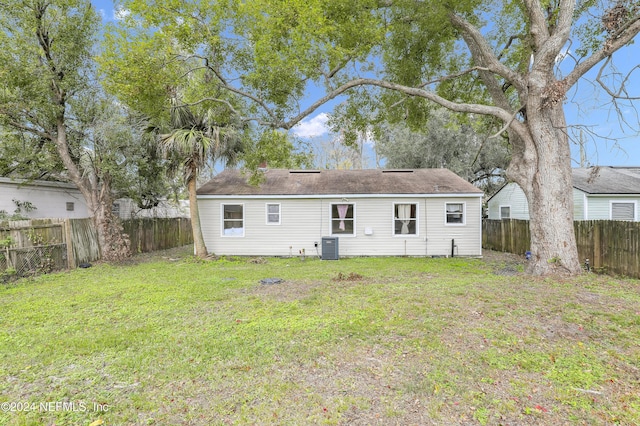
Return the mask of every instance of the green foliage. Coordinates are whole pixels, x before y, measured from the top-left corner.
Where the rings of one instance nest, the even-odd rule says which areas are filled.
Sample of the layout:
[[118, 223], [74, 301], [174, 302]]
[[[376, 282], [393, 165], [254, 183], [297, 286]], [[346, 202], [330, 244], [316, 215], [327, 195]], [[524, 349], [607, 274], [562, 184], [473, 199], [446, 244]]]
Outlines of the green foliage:
[[76, 156], [79, 165], [86, 174], [96, 176], [100, 181], [108, 183], [112, 190], [114, 198], [132, 198], [140, 208], [150, 208], [156, 206], [161, 198], [166, 197], [169, 192], [169, 183], [167, 177], [167, 165], [160, 154], [154, 139], [150, 137], [145, 128], [146, 123], [128, 109], [118, 104], [114, 98], [90, 91], [82, 99], [82, 105], [77, 108], [79, 128], [77, 133]]
[[9, 236], [8, 236], [3, 239], [0, 239], [0, 248], [5, 248], [10, 247], [16, 242]]
[[32, 211], [37, 210], [37, 207], [32, 203], [28, 201], [24, 201], [13, 199], [12, 201], [16, 206], [14, 213], [10, 214], [4, 210], [0, 210], [0, 220], [23, 220], [28, 219], [28, 213]]
[[[88, 84], [91, 54], [100, 18], [88, 0], [67, 0], [47, 2], [32, 2], [27, 5], [16, 0], [0, 3], [0, 78], [3, 82], [3, 88], [0, 92], [0, 126], [52, 137], [56, 119], [65, 103], [67, 97], [72, 97]], [[52, 89], [62, 95], [62, 99], [52, 97]], [[19, 114], [27, 110], [30, 114]], [[24, 126], [34, 126], [25, 130]]]
[[395, 124], [379, 126], [374, 133], [378, 155], [386, 158], [386, 168], [447, 168], [469, 181], [478, 185], [490, 193], [504, 182], [504, 175], [509, 159], [509, 152], [504, 141], [499, 138], [488, 138], [480, 120], [470, 123], [445, 110], [434, 110], [420, 129], [412, 130], [403, 121]]
[[261, 180], [261, 174], [259, 170], [261, 167], [295, 169], [302, 169], [311, 167], [313, 155], [309, 146], [301, 142], [291, 138], [291, 136], [284, 132], [276, 130], [265, 130], [253, 144], [246, 151], [242, 158], [244, 167], [251, 175], [249, 181], [253, 184], [258, 184]]

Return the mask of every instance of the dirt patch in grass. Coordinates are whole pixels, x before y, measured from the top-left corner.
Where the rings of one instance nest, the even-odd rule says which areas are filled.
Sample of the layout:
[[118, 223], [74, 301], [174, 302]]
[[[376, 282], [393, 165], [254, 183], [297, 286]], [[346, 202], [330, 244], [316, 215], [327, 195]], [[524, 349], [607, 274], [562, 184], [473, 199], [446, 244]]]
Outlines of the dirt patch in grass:
[[347, 273], [340, 272], [331, 280], [340, 282], [341, 281], [360, 281], [364, 279], [365, 278], [362, 274], [354, 273], [355, 272]]
[[490, 266], [496, 275], [503, 275], [510, 276], [522, 274], [526, 265], [526, 260], [524, 256], [517, 255], [509, 253], [499, 252], [485, 249], [483, 252], [483, 262]]

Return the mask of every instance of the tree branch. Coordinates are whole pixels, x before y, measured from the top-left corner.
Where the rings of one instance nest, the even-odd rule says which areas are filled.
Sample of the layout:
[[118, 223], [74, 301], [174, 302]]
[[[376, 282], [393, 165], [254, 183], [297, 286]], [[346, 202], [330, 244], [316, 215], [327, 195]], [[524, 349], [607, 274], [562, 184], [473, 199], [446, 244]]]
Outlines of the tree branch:
[[519, 74], [515, 72], [500, 62], [490, 46], [480, 32], [472, 25], [460, 16], [451, 13], [449, 17], [453, 25], [463, 33], [463, 37], [468, 45], [473, 44], [480, 58], [475, 59], [481, 59], [480, 66], [485, 67], [491, 72], [500, 76], [511, 83], [520, 94], [526, 92], [526, 84]]
[[[536, 37], [536, 51], [534, 57], [534, 68], [542, 70], [548, 69], [549, 64], [553, 64], [567, 41], [570, 34], [575, 6], [575, 0], [559, 0], [559, 4], [555, 9], [550, 11], [550, 13], [559, 12], [554, 23], [549, 22], [549, 18], [545, 18], [540, 3], [536, 0], [527, 0], [525, 3], [532, 6], [528, 8], [531, 19], [531, 33]], [[549, 33], [549, 27], [552, 27], [553, 31]]]
[[635, 70], [640, 69], [640, 65], [634, 66], [623, 79], [620, 87], [617, 92], [615, 92], [609, 88], [609, 87], [603, 80], [602, 76], [603, 72], [606, 67], [611, 61], [611, 56], [606, 58], [604, 64], [600, 68], [597, 75], [596, 80], [602, 89], [610, 96], [615, 99], [632, 100], [640, 100], [640, 96], [629, 96], [626, 89], [627, 87], [627, 83], [630, 79], [631, 75]]
[[609, 38], [605, 41], [604, 46], [581, 63], [576, 65], [569, 75], [564, 79], [567, 88], [572, 87], [577, 81], [602, 60], [613, 55], [618, 50], [633, 40], [637, 36], [640, 31], [640, 16], [637, 16], [632, 19], [621, 33], [617, 34], [616, 38]]
[[505, 122], [510, 123], [510, 127], [524, 137], [526, 134], [526, 128], [519, 122], [512, 119], [512, 113], [501, 108], [493, 106], [477, 104], [456, 103], [448, 100], [432, 92], [420, 88], [410, 87], [387, 81], [374, 79], [360, 78], [346, 83], [315, 102], [308, 108], [286, 122], [277, 123], [277, 126], [289, 130], [314, 111], [323, 104], [339, 96], [353, 88], [363, 86], [374, 86], [397, 91], [408, 95], [423, 98], [429, 100], [455, 112], [470, 113], [493, 116], [498, 118]]

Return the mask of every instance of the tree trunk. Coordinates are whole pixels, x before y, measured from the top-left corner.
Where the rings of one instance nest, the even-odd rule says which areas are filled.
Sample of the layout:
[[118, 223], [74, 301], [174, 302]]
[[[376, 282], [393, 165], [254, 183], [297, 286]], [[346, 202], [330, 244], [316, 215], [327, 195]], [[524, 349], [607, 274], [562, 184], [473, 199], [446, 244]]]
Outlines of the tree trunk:
[[89, 171], [89, 177], [83, 176], [70, 154], [67, 139], [66, 128], [64, 124], [64, 111], [58, 119], [56, 136], [55, 140], [57, 151], [72, 181], [79, 189], [86, 201], [90, 216], [96, 229], [102, 259], [108, 261], [120, 261], [130, 256], [130, 242], [128, 236], [123, 233], [123, 229], [119, 219], [113, 215], [112, 210], [111, 187], [108, 179], [99, 180], [96, 174]]
[[573, 195], [572, 174], [570, 150], [564, 113], [561, 101], [550, 99], [548, 93], [549, 79], [537, 85], [532, 83], [527, 103], [526, 120], [530, 138], [518, 141], [520, 145], [515, 151], [507, 174], [520, 185], [526, 195], [529, 207], [531, 240], [531, 260], [526, 271], [535, 275], [566, 274], [574, 275], [582, 272], [577, 250], [573, 220]]
[[197, 184], [195, 176], [188, 181], [187, 186], [189, 195], [190, 209], [190, 215], [195, 251], [196, 256], [200, 258], [204, 258], [208, 256], [207, 250], [202, 233], [199, 212], [196, 193], [196, 186]]
[[129, 235], [125, 234], [119, 218], [112, 213], [112, 198], [104, 191], [97, 195], [98, 202], [88, 208], [93, 210], [92, 220], [96, 229], [101, 252], [101, 259], [108, 261], [121, 261], [131, 256], [130, 243]]

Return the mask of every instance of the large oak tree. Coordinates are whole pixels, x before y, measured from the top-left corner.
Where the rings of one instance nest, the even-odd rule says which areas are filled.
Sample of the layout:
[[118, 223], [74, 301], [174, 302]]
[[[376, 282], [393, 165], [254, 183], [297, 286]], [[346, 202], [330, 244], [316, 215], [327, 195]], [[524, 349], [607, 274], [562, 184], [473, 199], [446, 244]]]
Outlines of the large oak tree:
[[[0, 126], [30, 142], [31, 155], [55, 153], [63, 167], [64, 175], [76, 185], [84, 197], [95, 225], [103, 258], [109, 260], [125, 257], [129, 254], [128, 240], [123, 234], [117, 217], [112, 214], [111, 178], [102, 161], [99, 149], [91, 149], [85, 134], [87, 119], [92, 120], [96, 115], [87, 114], [87, 103], [99, 102], [95, 99], [96, 85], [91, 81], [93, 64], [92, 55], [101, 19], [88, 0], [34, 0], [16, 1], [0, 1], [0, 79], [3, 83], [0, 93]], [[101, 145], [101, 135], [94, 132], [93, 145]]]
[[[471, 0], [432, 2], [414, 0], [280, 0], [226, 1], [204, 0], [192, 2], [130, 0], [122, 4], [130, 12], [122, 26], [111, 34], [103, 64], [111, 88], [130, 104], [161, 107], [172, 87], [206, 69], [208, 89], [202, 99], [189, 99], [189, 103], [218, 102], [233, 110], [234, 106], [226, 100], [229, 93], [242, 97], [252, 106], [242, 114], [242, 120], [254, 120], [260, 124], [289, 129], [330, 100], [349, 93], [355, 101], [344, 111], [358, 113], [358, 95], [374, 90], [367, 99], [377, 99], [376, 108], [400, 109], [408, 116], [428, 116], [425, 100], [457, 112], [492, 116], [502, 122], [512, 150], [508, 176], [522, 187], [530, 204], [533, 259], [528, 270], [535, 274], [563, 273], [576, 274], [581, 271], [573, 229], [570, 150], [563, 100], [568, 91], [594, 67], [610, 65], [614, 54], [621, 49], [638, 49], [632, 43], [640, 29], [640, 17], [638, 1], [556, 0], [529, 0], [495, 1]], [[570, 49], [574, 63], [559, 67], [559, 60]], [[618, 87], [611, 94], [627, 94]]]

